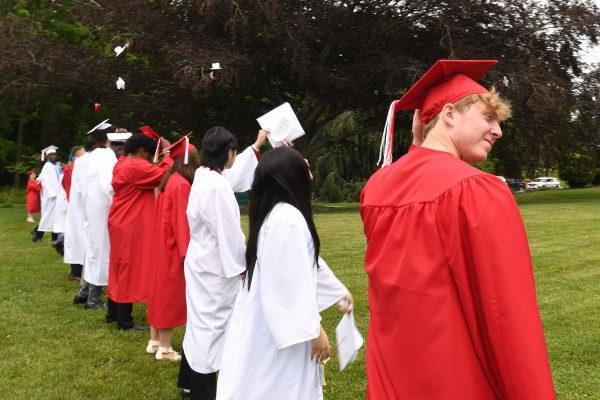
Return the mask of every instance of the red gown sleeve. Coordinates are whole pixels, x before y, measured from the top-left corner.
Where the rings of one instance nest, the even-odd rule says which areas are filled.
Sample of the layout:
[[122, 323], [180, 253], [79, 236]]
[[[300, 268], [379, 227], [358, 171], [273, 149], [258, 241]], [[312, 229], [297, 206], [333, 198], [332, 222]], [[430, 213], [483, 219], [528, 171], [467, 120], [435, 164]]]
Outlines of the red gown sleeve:
[[168, 155], [157, 166], [144, 160], [140, 160], [134, 167], [128, 169], [127, 172], [129, 175], [129, 182], [142, 189], [152, 189], [158, 187], [164, 175], [173, 164], [173, 160]]
[[172, 204], [171, 223], [177, 246], [181, 258], [185, 257], [190, 239], [190, 232], [186, 212], [191, 186], [188, 184], [179, 184], [173, 195]]
[[488, 381], [500, 399], [554, 399], [555, 397], [542, 325], [537, 304], [530, 252], [524, 226], [516, 203], [506, 184], [493, 176], [484, 175], [470, 178], [458, 184], [443, 196], [439, 204], [438, 213], [439, 227], [445, 253], [459, 296], [474, 348]]

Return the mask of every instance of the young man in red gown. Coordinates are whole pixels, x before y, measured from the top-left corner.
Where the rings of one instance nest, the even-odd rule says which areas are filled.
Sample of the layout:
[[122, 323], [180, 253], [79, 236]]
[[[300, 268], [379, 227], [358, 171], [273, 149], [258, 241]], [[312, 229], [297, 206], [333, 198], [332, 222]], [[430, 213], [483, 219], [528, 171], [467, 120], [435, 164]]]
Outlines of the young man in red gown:
[[[481, 171], [469, 164], [485, 160], [493, 145], [503, 135], [499, 123], [510, 116], [510, 107], [494, 90], [490, 92], [476, 82], [497, 62], [472, 60], [443, 60], [436, 63], [390, 110], [387, 127], [393, 127], [393, 112], [398, 109], [417, 109], [413, 124], [414, 144], [406, 156], [374, 173], [362, 192], [361, 211], [367, 243], [365, 266], [369, 279], [370, 322], [367, 345], [368, 400], [408, 399], [433, 400], [555, 399], [541, 320], [538, 309], [528, 242], [518, 207], [507, 185], [493, 175]], [[383, 153], [391, 156], [391, 146]]]

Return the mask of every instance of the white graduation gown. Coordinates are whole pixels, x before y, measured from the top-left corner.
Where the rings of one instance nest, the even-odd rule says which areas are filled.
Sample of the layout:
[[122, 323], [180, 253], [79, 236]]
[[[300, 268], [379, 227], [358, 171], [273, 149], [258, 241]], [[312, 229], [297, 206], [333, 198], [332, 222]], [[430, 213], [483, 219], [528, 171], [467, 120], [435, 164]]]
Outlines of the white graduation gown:
[[198, 168], [191, 189], [186, 212], [190, 229], [190, 241], [184, 263], [186, 286], [187, 321], [183, 345], [187, 361], [194, 371], [205, 374], [211, 373], [219, 370], [225, 330], [241, 283], [240, 274], [245, 271], [245, 237], [241, 229], [239, 208], [234, 195], [234, 188], [239, 191], [248, 190], [251, 185], [257, 163], [256, 157], [250, 148], [238, 156], [232, 168], [222, 175], [205, 167]]
[[83, 155], [75, 159], [72, 174], [72, 180], [69, 197], [69, 205], [67, 213], [65, 227], [64, 250], [64, 262], [68, 264], [78, 264], [83, 265], [85, 260], [86, 245], [85, 236], [85, 200], [84, 193], [85, 179], [89, 162], [89, 153], [84, 153]]
[[[227, 333], [217, 390], [217, 400], [314, 400], [323, 398], [321, 387], [317, 377], [318, 364], [310, 359], [311, 340], [319, 336], [320, 328], [320, 310], [338, 301], [347, 293], [347, 289], [337, 279], [324, 261], [319, 260], [320, 269], [315, 266], [312, 238], [302, 214], [294, 207], [286, 203], [279, 203], [273, 209], [263, 224], [259, 233], [257, 259], [250, 290], [245, 283], [237, 298]], [[320, 302], [320, 290], [324, 295]]]
[[114, 192], [111, 185], [114, 165], [117, 161], [115, 154], [110, 148], [97, 148], [90, 153], [85, 183], [86, 198], [85, 202], [86, 236], [86, 248], [84, 274], [84, 280], [97, 286], [104, 286], [108, 284], [108, 275], [110, 248], [108, 229], [108, 216]]
[[66, 194], [62, 186], [62, 172], [59, 166], [48, 161], [44, 165], [37, 180], [41, 182], [42, 187], [41, 196], [41, 217], [38, 230], [45, 232], [56, 232], [54, 233], [64, 232], [64, 218], [66, 214], [67, 203], [66, 198]]

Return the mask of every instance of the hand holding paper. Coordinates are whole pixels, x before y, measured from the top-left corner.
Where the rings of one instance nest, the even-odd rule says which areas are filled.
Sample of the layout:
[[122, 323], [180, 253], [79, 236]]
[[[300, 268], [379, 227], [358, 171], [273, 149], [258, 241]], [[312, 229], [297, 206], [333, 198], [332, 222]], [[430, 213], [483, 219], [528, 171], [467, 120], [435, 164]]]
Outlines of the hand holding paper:
[[269, 131], [268, 139], [273, 147], [280, 147], [286, 142], [290, 143], [294, 140], [304, 135], [305, 133], [301, 125], [290, 104], [286, 102], [278, 107], [270, 111], [257, 119], [258, 122], [262, 129]]
[[344, 370], [347, 365], [355, 360], [359, 349], [363, 346], [364, 341], [360, 333], [356, 327], [354, 319], [353, 312], [351, 312], [344, 315], [336, 328], [336, 339], [340, 371]]

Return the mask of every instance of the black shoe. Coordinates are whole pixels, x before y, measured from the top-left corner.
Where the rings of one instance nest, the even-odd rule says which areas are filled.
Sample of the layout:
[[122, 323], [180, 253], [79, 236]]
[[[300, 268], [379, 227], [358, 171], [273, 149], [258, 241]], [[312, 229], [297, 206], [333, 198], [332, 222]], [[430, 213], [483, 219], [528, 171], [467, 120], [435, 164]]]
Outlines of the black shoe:
[[76, 304], [83, 304], [87, 303], [87, 297], [82, 297], [78, 295], [77, 294], [74, 298], [73, 303]]
[[86, 303], [84, 306], [85, 309], [94, 309], [92, 310], [105, 309], [106, 307], [106, 305], [101, 301], [99, 300], [95, 303], [91, 304], [86, 302]]
[[128, 331], [145, 331], [149, 330], [149, 326], [148, 325], [134, 324], [133, 325], [129, 327], [125, 327], [119, 326], [118, 327], [119, 330]]
[[112, 317], [106, 316], [105, 319], [106, 323], [112, 323], [117, 321], [117, 319], [116, 318], [111, 316]]
[[188, 391], [181, 389], [181, 398], [184, 399], [191, 399], [191, 393], [188, 389]]

